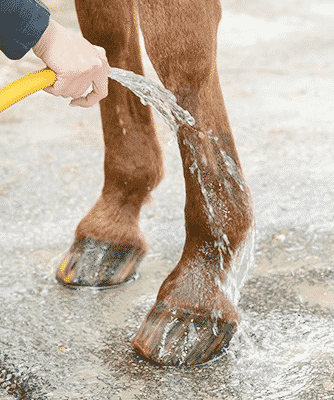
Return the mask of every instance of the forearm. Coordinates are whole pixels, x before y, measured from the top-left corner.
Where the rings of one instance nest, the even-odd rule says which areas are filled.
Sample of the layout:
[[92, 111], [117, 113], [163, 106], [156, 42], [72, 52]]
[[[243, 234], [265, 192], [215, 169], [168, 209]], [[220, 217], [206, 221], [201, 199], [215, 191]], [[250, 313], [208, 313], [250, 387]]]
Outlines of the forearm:
[[[69, 104], [84, 107], [90, 107], [108, 95], [108, 75], [111, 71], [104, 49], [98, 46], [94, 46], [81, 35], [66, 28], [51, 19], [48, 10], [41, 5], [40, 0], [0, 0], [0, 44], [0, 49], [11, 59], [19, 59], [32, 48], [35, 55], [43, 61], [46, 67], [52, 69], [57, 75], [57, 80], [53, 85], [43, 89], [48, 93], [58, 96], [74, 98]], [[2, 9], [12, 20], [8, 23], [5, 16], [1, 14]], [[92, 90], [84, 96], [85, 92], [92, 87]], [[11, 40], [11, 46], [7, 45]]]

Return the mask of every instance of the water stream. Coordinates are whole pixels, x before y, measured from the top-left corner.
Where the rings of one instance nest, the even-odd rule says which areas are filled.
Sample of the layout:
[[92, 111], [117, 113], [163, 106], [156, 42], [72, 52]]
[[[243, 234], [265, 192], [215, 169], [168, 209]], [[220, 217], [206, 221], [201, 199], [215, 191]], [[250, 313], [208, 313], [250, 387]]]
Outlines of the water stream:
[[180, 122], [191, 126], [195, 125], [195, 119], [191, 116], [189, 112], [185, 110], [177, 104], [174, 94], [162, 86], [151, 80], [143, 76], [134, 73], [134, 72], [116, 68], [112, 68], [112, 72], [108, 76], [113, 80], [115, 80], [132, 91], [135, 95], [139, 97], [143, 105], [150, 105], [164, 118], [165, 122], [169, 125], [173, 132], [177, 132], [178, 127]]

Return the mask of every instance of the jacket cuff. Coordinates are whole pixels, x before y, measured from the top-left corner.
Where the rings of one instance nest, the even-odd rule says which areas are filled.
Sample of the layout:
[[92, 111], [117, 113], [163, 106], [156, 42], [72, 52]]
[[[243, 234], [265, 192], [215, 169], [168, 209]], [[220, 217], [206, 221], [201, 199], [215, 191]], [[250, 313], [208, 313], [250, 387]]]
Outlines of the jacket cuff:
[[[9, 59], [14, 60], [20, 59], [39, 41], [49, 24], [50, 14], [49, 8], [40, 0], [30, 0], [26, 1], [18, 0], [9, 2], [5, 0], [1, 0], [2, 3], [0, 12], [4, 11], [6, 18], [1, 19], [0, 30], [0, 49]], [[5, 7], [7, 2], [9, 5]]]

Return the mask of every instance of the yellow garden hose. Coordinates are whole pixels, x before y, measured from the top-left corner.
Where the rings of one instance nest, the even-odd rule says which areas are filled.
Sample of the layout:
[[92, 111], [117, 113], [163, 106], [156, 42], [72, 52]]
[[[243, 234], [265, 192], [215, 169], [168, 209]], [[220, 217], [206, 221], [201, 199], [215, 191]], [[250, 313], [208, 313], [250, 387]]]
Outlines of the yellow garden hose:
[[52, 85], [56, 81], [57, 75], [53, 70], [49, 69], [44, 69], [29, 74], [17, 80], [0, 90], [0, 112], [1, 112], [20, 100], [28, 96], [33, 93]]

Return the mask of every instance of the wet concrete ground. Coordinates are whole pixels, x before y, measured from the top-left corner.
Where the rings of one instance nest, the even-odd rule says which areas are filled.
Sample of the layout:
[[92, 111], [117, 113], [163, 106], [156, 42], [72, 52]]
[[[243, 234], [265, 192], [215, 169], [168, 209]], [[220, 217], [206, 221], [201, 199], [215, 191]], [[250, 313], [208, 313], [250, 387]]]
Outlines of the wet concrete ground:
[[[178, 261], [184, 243], [184, 187], [180, 159], [175, 139], [160, 119], [156, 119], [160, 139], [164, 147], [166, 177], [153, 195], [154, 202], [142, 209], [141, 226], [150, 244], [150, 252], [139, 269], [139, 279], [114, 290], [68, 290], [54, 280], [54, 269], [71, 242], [76, 225], [98, 197], [102, 187], [103, 146], [98, 106], [88, 110], [69, 108], [66, 101], [40, 92], [10, 108], [0, 116], [0, 298], [0, 399], [7, 399], [213, 399], [334, 399], [334, 251], [333, 241], [334, 187], [333, 80], [334, 6], [330, 3], [315, 1], [260, 1], [224, 0], [219, 49], [219, 70], [227, 107], [242, 162], [253, 196], [257, 227], [256, 269], [242, 292], [240, 306], [243, 322], [224, 356], [204, 366], [189, 368], [158, 368], [136, 357], [129, 344], [151, 306], [162, 282]], [[30, 52], [23, 60], [14, 62], [0, 57], [0, 87], [42, 66]], [[72, 0], [44, 1], [54, 6], [53, 17], [67, 27], [78, 29]], [[149, 77], [155, 79], [154, 73], [147, 59], [145, 63]]]

